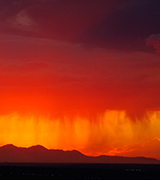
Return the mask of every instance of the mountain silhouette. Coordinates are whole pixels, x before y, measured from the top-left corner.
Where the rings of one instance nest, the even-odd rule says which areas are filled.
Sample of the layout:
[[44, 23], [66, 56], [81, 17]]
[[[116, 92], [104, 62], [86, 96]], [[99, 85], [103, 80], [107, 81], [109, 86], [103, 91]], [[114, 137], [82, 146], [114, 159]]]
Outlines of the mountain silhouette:
[[83, 155], [83, 154], [75, 150], [70, 151], [56, 150], [49, 150], [44, 147], [39, 145], [26, 148], [17, 147], [11, 144], [10, 144], [0, 147], [0, 162], [16, 162], [37, 163], [112, 163], [133, 164], [160, 164], [160, 161], [156, 159], [152, 158], [138, 157], [127, 157], [113, 156], [109, 156], [103, 155], [95, 157]]

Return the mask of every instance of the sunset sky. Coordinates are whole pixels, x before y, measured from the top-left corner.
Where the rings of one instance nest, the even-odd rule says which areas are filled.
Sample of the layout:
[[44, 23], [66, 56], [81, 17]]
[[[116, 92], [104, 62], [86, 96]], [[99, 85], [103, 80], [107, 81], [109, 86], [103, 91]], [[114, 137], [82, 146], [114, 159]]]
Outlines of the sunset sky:
[[0, 0], [0, 146], [7, 144], [13, 144], [19, 147], [28, 147], [39, 144], [49, 149], [77, 150], [87, 155], [95, 156], [103, 154], [107, 155], [126, 156], [143, 156], [156, 158], [160, 160], [160, 0], [31, 0]]

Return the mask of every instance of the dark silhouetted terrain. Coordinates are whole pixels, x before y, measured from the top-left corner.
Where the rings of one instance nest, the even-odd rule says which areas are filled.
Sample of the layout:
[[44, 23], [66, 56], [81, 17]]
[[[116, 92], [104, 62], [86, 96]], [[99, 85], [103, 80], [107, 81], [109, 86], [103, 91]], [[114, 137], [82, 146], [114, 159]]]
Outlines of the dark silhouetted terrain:
[[53, 179], [58, 180], [111, 180], [117, 180], [121, 179], [126, 180], [130, 179], [131, 180], [159, 180], [160, 174], [160, 165], [158, 160], [154, 159], [147, 158], [141, 157], [134, 158], [118, 157], [102, 156], [96, 157], [89, 157], [84, 155], [77, 151], [48, 150], [41, 146], [35, 146], [28, 148], [19, 148], [12, 145], [6, 145], [0, 148], [0, 179], [8, 180], [12, 179], [21, 180], [43, 180], [41, 179], [49, 180]]
[[15, 162], [44, 163], [114, 163], [119, 164], [117, 163], [130, 164], [160, 164], [160, 161], [157, 160], [152, 158], [138, 157], [126, 157], [110, 156], [106, 156], [104, 155], [96, 157], [86, 156], [79, 152], [75, 150], [71, 151], [55, 150], [49, 150], [40, 145], [34, 146], [27, 148], [22, 148], [16, 147], [12, 145], [6, 145], [1, 147], [0, 148], [0, 162]]
[[0, 179], [5, 179], [27, 180], [25, 179], [34, 180], [49, 180], [53, 179], [58, 180], [120, 180], [118, 179], [127, 180], [159, 180], [160, 174], [160, 165], [138, 164], [77, 164], [71, 163], [73, 164], [56, 164], [48, 163], [50, 164], [40, 163], [2, 163], [4, 164], [0, 164]]

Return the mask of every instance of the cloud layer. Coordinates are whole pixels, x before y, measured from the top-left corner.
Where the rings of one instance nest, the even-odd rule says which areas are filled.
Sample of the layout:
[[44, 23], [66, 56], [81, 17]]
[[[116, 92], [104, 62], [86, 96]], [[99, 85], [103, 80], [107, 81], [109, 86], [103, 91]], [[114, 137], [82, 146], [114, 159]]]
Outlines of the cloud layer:
[[[1, 37], [1, 42], [0, 46], [2, 51], [1, 56], [1, 86], [6, 88], [1, 90], [1, 92], [6, 98], [8, 95], [8, 101], [4, 102], [2, 97], [1, 104], [6, 104], [9, 100], [13, 109], [16, 110], [16, 106], [21, 107], [21, 103], [29, 109], [28, 103], [34, 104], [31, 108], [37, 104], [37, 108], [46, 106], [51, 112], [53, 107], [58, 111], [58, 109], [68, 110], [73, 109], [79, 111], [95, 109], [97, 110], [114, 109], [120, 110], [139, 111], [139, 109], [155, 109], [160, 106], [159, 102], [160, 77], [159, 73], [160, 67], [159, 55], [137, 51], [129, 52], [99, 48], [86, 49], [83, 45], [77, 44], [70, 44], [52, 40], [37, 38], [27, 38], [19, 36], [2, 36]], [[41, 99], [42, 96], [42, 100], [46, 98], [47, 107], [44, 102], [40, 103]], [[26, 96], [31, 96], [30, 99], [25, 99]]]

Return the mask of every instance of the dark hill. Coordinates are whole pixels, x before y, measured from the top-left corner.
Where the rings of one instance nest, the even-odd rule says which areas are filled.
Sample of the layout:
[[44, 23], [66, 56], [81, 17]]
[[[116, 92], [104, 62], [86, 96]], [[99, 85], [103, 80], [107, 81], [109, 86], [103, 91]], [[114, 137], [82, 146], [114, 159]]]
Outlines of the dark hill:
[[75, 150], [70, 151], [56, 150], [49, 150], [40, 145], [34, 146], [27, 148], [21, 148], [11, 145], [7, 145], [0, 147], [0, 162], [21, 162], [42, 163], [113, 163], [134, 164], [160, 164], [160, 161], [157, 160], [152, 158], [138, 157], [128, 157], [108, 156], [104, 156], [106, 155], [96, 157], [86, 156], [79, 152]]

